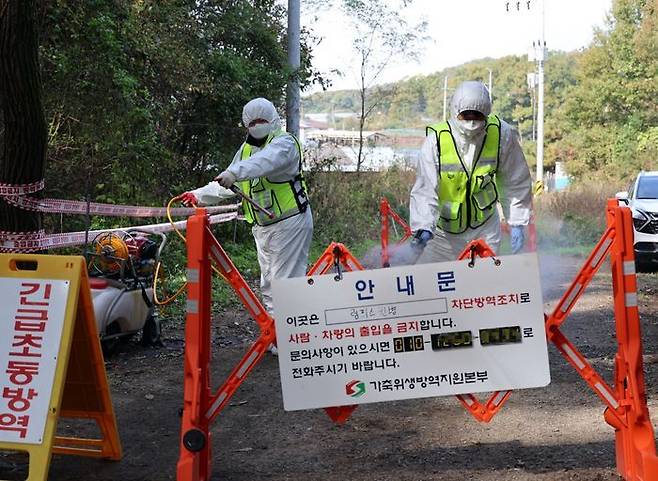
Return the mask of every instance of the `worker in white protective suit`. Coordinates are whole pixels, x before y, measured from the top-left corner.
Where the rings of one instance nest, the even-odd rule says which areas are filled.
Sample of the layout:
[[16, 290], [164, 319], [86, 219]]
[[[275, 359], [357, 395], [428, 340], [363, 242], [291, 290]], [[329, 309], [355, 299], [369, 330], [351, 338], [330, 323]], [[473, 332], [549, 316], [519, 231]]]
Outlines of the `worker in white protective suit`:
[[292, 135], [282, 130], [279, 116], [273, 104], [264, 98], [257, 98], [248, 102], [243, 108], [242, 121], [248, 132], [247, 138], [238, 150], [229, 166], [216, 179], [205, 186], [183, 194], [182, 200], [185, 204], [210, 205], [235, 195], [230, 189], [236, 182], [244, 193], [251, 197], [264, 208], [275, 214], [270, 218], [243, 201], [243, 206], [246, 220], [253, 225], [252, 231], [256, 244], [261, 275], [260, 283], [263, 302], [268, 312], [272, 313], [271, 281], [276, 278], [300, 277], [306, 274], [309, 250], [313, 232], [313, 219], [302, 171], [302, 153], [298, 140]]
[[501, 242], [501, 222], [496, 203], [501, 203], [503, 214], [511, 229], [513, 254], [519, 252], [523, 246], [526, 226], [530, 218], [532, 205], [530, 172], [516, 133], [511, 126], [491, 113], [491, 102], [488, 90], [482, 82], [467, 81], [456, 87], [451, 104], [451, 118], [447, 121], [427, 127], [427, 136], [418, 159], [416, 181], [410, 194], [410, 226], [415, 233], [411, 244], [419, 255], [417, 263], [425, 263], [455, 260], [469, 242], [481, 238], [497, 253]]

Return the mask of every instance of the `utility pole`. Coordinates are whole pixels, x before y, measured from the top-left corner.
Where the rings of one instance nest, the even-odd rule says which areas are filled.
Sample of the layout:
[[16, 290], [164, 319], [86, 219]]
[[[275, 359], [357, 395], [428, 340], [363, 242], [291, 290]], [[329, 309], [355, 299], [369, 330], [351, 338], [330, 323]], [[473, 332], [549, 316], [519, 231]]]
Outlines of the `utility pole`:
[[448, 77], [447, 74], [444, 78], [443, 99], [443, 121], [445, 122], [447, 119], [447, 101], [448, 81]]
[[537, 71], [527, 73], [527, 85], [528, 89], [531, 94], [532, 118], [531, 140], [534, 142], [536, 139], [536, 104], [537, 76]]
[[537, 162], [536, 181], [543, 181], [543, 170], [544, 148], [544, 59], [545, 43], [539, 48], [542, 51], [541, 56], [537, 61], [538, 88], [537, 103], [537, 148], [536, 152]]
[[536, 58], [538, 79], [537, 118], [537, 151], [536, 155], [537, 159], [536, 181], [543, 181], [544, 140], [544, 65], [546, 54], [545, 27], [545, 0], [541, 0], [541, 36], [536, 51]]
[[300, 36], [300, 0], [288, 0], [288, 63], [291, 73], [287, 88], [286, 107], [286, 121], [287, 131], [299, 138], [300, 118], [300, 95], [299, 72], [301, 61]]
[[492, 69], [488, 69], [489, 71], [489, 83], [488, 87], [490, 99], [490, 102], [493, 103], [493, 80]]
[[[545, 21], [545, 0], [526, 0], [525, 3], [527, 10], [531, 10], [531, 5], [540, 2], [541, 6], [539, 32], [539, 39], [533, 42], [533, 47], [529, 54], [528, 60], [535, 63], [537, 71], [533, 74], [532, 87], [537, 89], [536, 104], [537, 113], [536, 124], [536, 182], [543, 182], [544, 140], [544, 66], [546, 58]], [[509, 7], [515, 2], [506, 2], [506, 11], [511, 13], [514, 9]], [[516, 1], [516, 10], [521, 12], [521, 1]], [[530, 75], [528, 79], [530, 87]]]

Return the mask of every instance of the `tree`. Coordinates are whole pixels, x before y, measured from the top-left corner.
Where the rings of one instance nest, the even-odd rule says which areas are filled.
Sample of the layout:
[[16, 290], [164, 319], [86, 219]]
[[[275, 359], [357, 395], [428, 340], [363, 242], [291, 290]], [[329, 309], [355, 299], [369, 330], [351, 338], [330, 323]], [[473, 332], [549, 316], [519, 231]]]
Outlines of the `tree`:
[[345, 14], [353, 21], [355, 37], [352, 44], [358, 60], [359, 104], [359, 138], [357, 160], [357, 171], [360, 171], [364, 159], [363, 150], [364, 142], [363, 133], [367, 120], [385, 97], [385, 89], [375, 86], [384, 71], [395, 62], [403, 58], [407, 60], [417, 58], [420, 45], [427, 38], [422, 35], [427, 26], [426, 21], [415, 25], [409, 25], [405, 19], [401, 17], [400, 11], [412, 2], [408, 0], [401, 0], [395, 5], [385, 0], [345, 0], [343, 7]]
[[[225, 168], [245, 136], [239, 124], [243, 105], [254, 96], [266, 97], [281, 106], [289, 74], [285, 52], [286, 12], [278, 0], [99, 0], [76, 2], [55, 0], [46, 2], [41, 47], [46, 117], [51, 127], [47, 182], [49, 195], [78, 199], [84, 196], [88, 177], [92, 199], [102, 202], [141, 204], [161, 203], [173, 195], [210, 180], [213, 171]], [[301, 85], [310, 81], [309, 50], [303, 45]], [[82, 225], [70, 224], [66, 227], [81, 229]], [[72, 216], [67, 222], [77, 222]]]
[[[38, 56], [38, 40], [36, 24], [36, 0], [0, 0], [0, 108], [2, 112], [2, 122], [0, 126], [0, 138], [2, 153], [0, 160], [0, 182], [14, 185], [34, 183], [43, 179], [45, 164], [47, 137], [47, 130], [42, 106]], [[41, 219], [38, 213], [19, 209], [9, 204], [3, 199], [0, 203], [0, 230], [16, 232], [37, 232], [41, 226]]]
[[658, 111], [655, 106], [658, 93], [658, 35], [656, 28], [658, 21], [658, 0], [614, 0], [612, 10], [607, 22], [607, 28], [597, 32], [592, 46], [583, 53], [579, 60], [578, 73], [578, 85], [572, 89], [565, 105], [564, 117], [568, 133], [560, 146], [559, 155], [568, 161], [573, 171], [580, 176], [590, 178], [602, 175], [611, 178], [633, 177], [639, 169], [655, 166], [654, 149], [645, 149], [641, 139], [651, 139], [650, 129], [658, 124]]

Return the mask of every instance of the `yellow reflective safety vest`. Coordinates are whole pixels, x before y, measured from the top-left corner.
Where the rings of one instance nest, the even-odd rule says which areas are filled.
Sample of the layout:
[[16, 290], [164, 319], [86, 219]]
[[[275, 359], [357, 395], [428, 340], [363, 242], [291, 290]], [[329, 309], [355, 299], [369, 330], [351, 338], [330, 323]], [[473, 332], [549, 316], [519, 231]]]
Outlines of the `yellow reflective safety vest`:
[[491, 115], [487, 118], [486, 132], [480, 152], [474, 160], [470, 170], [466, 167], [459, 154], [449, 123], [445, 122], [426, 127], [426, 135], [436, 135], [438, 151], [438, 189], [439, 210], [438, 227], [449, 233], [458, 234], [465, 232], [469, 228], [476, 228], [482, 225], [494, 214], [499, 196], [496, 184], [496, 176], [500, 155], [501, 122], [497, 116]]
[[[273, 224], [282, 220], [305, 212], [309, 204], [306, 185], [302, 173], [302, 151], [298, 141], [293, 135], [280, 130], [269, 135], [262, 148], [266, 147], [273, 139], [285, 135], [291, 135], [295, 141], [299, 154], [299, 162], [298, 173], [291, 181], [275, 182], [263, 177], [239, 182], [240, 187], [243, 192], [254, 199], [261, 206], [274, 213], [274, 218], [270, 219], [267, 215], [255, 209], [247, 202], [243, 200], [242, 204], [246, 220], [250, 223], [255, 223], [262, 226]], [[252, 146], [244, 142], [241, 148], [241, 161], [249, 158], [252, 154]]]

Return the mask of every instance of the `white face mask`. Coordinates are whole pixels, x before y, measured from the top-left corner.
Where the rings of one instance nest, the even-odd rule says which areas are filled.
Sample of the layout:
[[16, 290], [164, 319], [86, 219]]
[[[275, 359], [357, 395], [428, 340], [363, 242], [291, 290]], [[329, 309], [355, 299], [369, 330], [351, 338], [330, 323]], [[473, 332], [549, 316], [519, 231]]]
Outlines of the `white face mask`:
[[483, 120], [461, 120], [457, 119], [456, 123], [460, 132], [463, 135], [468, 138], [471, 138], [477, 135], [483, 131], [487, 123]]
[[248, 131], [251, 136], [256, 139], [261, 139], [268, 136], [270, 134], [272, 126], [270, 123], [260, 123], [248, 128]]

